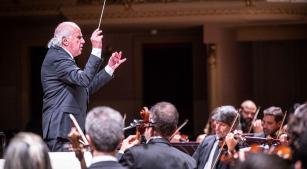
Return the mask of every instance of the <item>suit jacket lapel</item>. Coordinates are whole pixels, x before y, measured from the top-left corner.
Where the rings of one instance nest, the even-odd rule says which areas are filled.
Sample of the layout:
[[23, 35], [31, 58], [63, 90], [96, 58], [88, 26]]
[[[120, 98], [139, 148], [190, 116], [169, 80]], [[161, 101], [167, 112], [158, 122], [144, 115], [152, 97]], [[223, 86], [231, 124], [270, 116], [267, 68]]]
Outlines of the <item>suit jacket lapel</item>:
[[204, 156], [200, 158], [203, 158], [203, 160], [201, 160], [201, 163], [199, 168], [204, 168], [205, 165], [208, 160], [211, 150], [215, 142], [216, 138], [214, 137], [209, 137], [204, 146], [203, 152]]

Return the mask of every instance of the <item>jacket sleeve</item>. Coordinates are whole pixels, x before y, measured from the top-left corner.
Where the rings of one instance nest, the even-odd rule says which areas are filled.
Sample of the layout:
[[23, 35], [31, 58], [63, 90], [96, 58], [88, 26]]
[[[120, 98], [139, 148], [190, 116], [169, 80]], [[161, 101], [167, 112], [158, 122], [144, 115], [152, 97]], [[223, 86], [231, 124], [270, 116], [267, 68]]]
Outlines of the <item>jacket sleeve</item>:
[[108, 82], [114, 77], [112, 76], [111, 76], [104, 70], [106, 69], [103, 69], [97, 73], [94, 78], [92, 82], [90, 83], [89, 88], [89, 93], [92, 94], [96, 92], [97, 91]]
[[202, 143], [198, 145], [197, 149], [195, 151], [192, 156], [197, 162], [200, 156], [200, 154], [203, 148], [204, 140]]
[[90, 55], [89, 59], [84, 69], [85, 70], [81, 70], [72, 59], [68, 58], [58, 57], [60, 58], [56, 60], [54, 64], [55, 64], [57, 75], [61, 80], [69, 84], [73, 84], [85, 87], [88, 87], [93, 79], [95, 75], [98, 71], [101, 63], [101, 59], [93, 55]]
[[131, 169], [135, 168], [134, 167], [134, 160], [135, 162], [133, 155], [133, 154], [128, 148], [122, 156], [120, 160], [119, 161], [122, 165]]

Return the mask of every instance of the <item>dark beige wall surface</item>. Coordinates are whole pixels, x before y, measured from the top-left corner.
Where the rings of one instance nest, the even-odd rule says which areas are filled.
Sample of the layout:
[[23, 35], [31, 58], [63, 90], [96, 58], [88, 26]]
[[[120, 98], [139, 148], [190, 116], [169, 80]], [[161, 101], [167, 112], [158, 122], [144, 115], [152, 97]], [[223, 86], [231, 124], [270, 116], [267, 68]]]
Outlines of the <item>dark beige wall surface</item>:
[[[203, 127], [207, 112], [206, 93], [206, 75], [204, 47], [202, 40], [202, 30], [198, 28], [180, 29], [161, 29], [157, 35], [152, 35], [150, 29], [132, 29], [124, 30], [120, 29], [116, 30], [104, 28], [104, 47], [114, 51], [122, 51], [127, 60], [114, 74], [114, 79], [91, 97], [89, 108], [100, 105], [112, 106], [123, 114], [127, 114], [127, 125], [134, 118], [139, 118], [138, 114], [143, 105], [142, 58], [142, 45], [145, 43], [179, 43], [184, 42], [192, 44], [193, 55], [193, 84], [194, 88], [193, 95], [193, 108], [194, 112], [187, 112], [194, 114], [195, 120], [194, 128], [200, 132]], [[1, 28], [1, 32], [5, 32], [0, 45], [1, 49], [1, 60], [0, 67], [3, 77], [0, 84], [1, 95], [0, 98], [1, 116], [0, 121], [0, 130], [5, 131], [17, 131], [26, 130], [31, 117], [32, 109], [30, 105], [33, 98], [31, 91], [36, 89], [32, 88], [30, 60], [30, 52], [32, 47], [39, 47], [44, 48], [51, 37], [56, 26], [63, 19], [58, 19], [51, 23], [42, 25], [38, 22], [24, 25], [20, 24], [13, 24], [7, 27]], [[90, 36], [95, 27], [91, 25], [80, 25], [86, 41], [86, 44], [82, 55], [77, 58], [77, 63], [83, 68], [91, 50], [90, 40]], [[30, 129], [38, 131], [41, 129]], [[34, 123], [40, 123], [39, 120]]]

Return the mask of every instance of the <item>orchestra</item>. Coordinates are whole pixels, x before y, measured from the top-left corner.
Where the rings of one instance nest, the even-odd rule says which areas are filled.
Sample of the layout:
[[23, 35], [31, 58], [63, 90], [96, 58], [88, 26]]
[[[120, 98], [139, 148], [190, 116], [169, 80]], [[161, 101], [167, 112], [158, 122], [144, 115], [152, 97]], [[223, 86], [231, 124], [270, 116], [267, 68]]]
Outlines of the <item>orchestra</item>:
[[[265, 158], [264, 161], [268, 159], [281, 163], [285, 163], [287, 167], [297, 169], [303, 169], [306, 164], [302, 158], [306, 156], [306, 148], [301, 146], [306, 145], [306, 135], [305, 128], [307, 124], [307, 102], [298, 107], [295, 113], [288, 115], [287, 111], [282, 112], [280, 108], [272, 106], [262, 111], [262, 119], [253, 118], [259, 113], [259, 108], [255, 110], [255, 115], [250, 122], [250, 126], [245, 127], [253, 129], [250, 131], [261, 131], [244, 133], [239, 123], [243, 121], [239, 117], [243, 113], [231, 106], [225, 106], [217, 107], [213, 112], [208, 121], [214, 124], [211, 133], [206, 133], [202, 142], [197, 142], [189, 139], [189, 135], [181, 134], [180, 130], [188, 123], [188, 118], [172, 132], [168, 134], [168, 140], [171, 145], [186, 154], [195, 159], [195, 168], [222, 169], [240, 168], [239, 169], [247, 168], [248, 163], [252, 163], [250, 159], [257, 158]], [[147, 107], [143, 107], [138, 115], [141, 119], [134, 119], [132, 123], [127, 127], [123, 127], [123, 132], [135, 129], [135, 134], [127, 136], [117, 145], [116, 158], [120, 162], [127, 151], [133, 147], [149, 144], [150, 140], [154, 138], [160, 139], [164, 137], [158, 136], [148, 135], [148, 128], [154, 128], [157, 122], [152, 120], [151, 112]], [[69, 136], [71, 142], [70, 151], [75, 152], [76, 157], [80, 162], [80, 168], [85, 169], [89, 167], [91, 163], [83, 157], [85, 153], [93, 153], [93, 147], [89, 143], [73, 116], [71, 119], [74, 124]], [[257, 166], [257, 162], [254, 161], [252, 166]], [[190, 167], [194, 169], [192, 160]], [[262, 126], [257, 126], [260, 120]], [[134, 168], [129, 165], [128, 168]]]

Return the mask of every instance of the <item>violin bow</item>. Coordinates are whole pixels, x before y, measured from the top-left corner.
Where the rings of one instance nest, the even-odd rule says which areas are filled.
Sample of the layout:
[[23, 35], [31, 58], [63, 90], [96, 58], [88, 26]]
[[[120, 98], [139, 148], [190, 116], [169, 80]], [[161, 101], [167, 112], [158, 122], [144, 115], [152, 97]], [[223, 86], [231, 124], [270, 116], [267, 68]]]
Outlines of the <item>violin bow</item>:
[[252, 129], [254, 121], [256, 120], [260, 110], [260, 106], [259, 106], [253, 119], [251, 123], [250, 128], [249, 127], [248, 133], [250, 133]]
[[[212, 169], [214, 169], [217, 163], [217, 162], [221, 155], [223, 148], [224, 147], [226, 143], [226, 139], [224, 139], [224, 140], [221, 147], [215, 160], [211, 168]], [[239, 116], [239, 113], [237, 113], [234, 120], [233, 121], [229, 131], [225, 136], [225, 137], [232, 131], [237, 120]]]
[[104, 11], [106, 0], [104, 0], [104, 2], [102, 8], [99, 22], [97, 30], [98, 29], [100, 29], [101, 22]]
[[69, 114], [69, 116], [77, 130], [80, 134], [84, 145], [89, 145], [89, 143], [81, 129], [77, 121], [73, 115], [71, 114]]
[[188, 119], [185, 119], [185, 120], [173, 133], [170, 137], [169, 140], [170, 140], [175, 136], [177, 132], [181, 130], [188, 122]]
[[281, 133], [283, 126], [284, 123], [287, 115], [287, 111], [285, 111], [285, 113], [283, 117], [281, 125], [278, 131], [278, 134], [276, 138], [280, 138], [278, 137], [282, 134]]
[[125, 113], [123, 117], [123, 124], [125, 124], [125, 119], [126, 121], [127, 114]]

